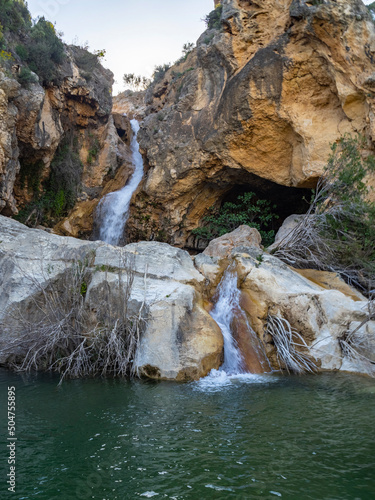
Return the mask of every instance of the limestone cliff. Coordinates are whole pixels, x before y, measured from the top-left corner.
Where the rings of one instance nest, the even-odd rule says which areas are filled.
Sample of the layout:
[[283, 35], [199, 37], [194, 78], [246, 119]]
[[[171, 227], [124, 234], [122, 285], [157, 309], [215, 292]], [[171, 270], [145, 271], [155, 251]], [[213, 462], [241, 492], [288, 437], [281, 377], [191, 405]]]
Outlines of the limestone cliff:
[[[85, 237], [92, 235], [93, 213], [101, 195], [122, 186], [132, 171], [129, 145], [130, 135], [120, 140], [111, 114], [113, 74], [103, 68], [95, 56], [80, 47], [70, 46], [65, 48], [66, 59], [59, 71], [59, 82], [44, 87], [34, 82], [21, 86], [17, 80], [17, 67], [13, 68], [13, 73], [0, 70], [0, 212], [4, 215], [16, 215], [21, 209], [25, 213], [23, 221], [33, 225], [46, 224], [38, 212], [44, 192], [48, 191], [47, 204], [60, 203], [59, 210], [49, 218], [47, 225], [52, 226], [62, 218], [68, 209], [74, 208], [67, 219], [61, 221], [55, 229], [59, 233]], [[57, 185], [51, 186], [52, 182], [59, 183], [59, 178], [65, 178], [73, 187], [68, 194]], [[71, 198], [65, 207], [62, 199], [67, 196]], [[77, 157], [75, 162], [70, 161], [73, 154]]]
[[219, 204], [229, 196], [246, 189], [278, 203], [283, 218], [289, 215], [302, 196], [301, 188], [313, 188], [326, 163], [332, 143], [345, 133], [361, 133], [367, 137], [370, 150], [375, 136], [374, 80], [375, 35], [374, 26], [366, 7], [360, 0], [315, 1], [297, 0], [224, 0], [221, 4], [220, 28], [208, 29], [198, 40], [196, 49], [182, 62], [168, 70], [162, 78], [148, 89], [145, 99], [146, 109], [141, 111], [145, 117], [139, 136], [146, 164], [147, 173], [137, 196], [133, 199], [128, 231], [132, 239], [159, 239], [181, 246], [196, 246], [190, 231], [198, 226], [210, 206]]

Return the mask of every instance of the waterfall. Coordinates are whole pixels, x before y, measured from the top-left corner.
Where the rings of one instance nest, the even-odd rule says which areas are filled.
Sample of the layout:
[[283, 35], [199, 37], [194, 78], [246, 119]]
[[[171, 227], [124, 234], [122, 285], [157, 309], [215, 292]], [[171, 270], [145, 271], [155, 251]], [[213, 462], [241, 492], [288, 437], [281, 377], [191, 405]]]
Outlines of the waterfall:
[[129, 182], [121, 189], [115, 192], [110, 193], [103, 198], [99, 204], [98, 209], [98, 213], [100, 213], [101, 223], [99, 233], [99, 239], [113, 245], [118, 245], [123, 235], [126, 223], [129, 216], [129, 207], [132, 196], [142, 179], [143, 175], [143, 159], [139, 151], [139, 145], [137, 141], [137, 135], [140, 127], [138, 121], [134, 119], [130, 121], [134, 135], [131, 144], [132, 157], [133, 157], [134, 172]]
[[235, 311], [239, 306], [240, 292], [237, 286], [237, 276], [235, 272], [228, 268], [223, 276], [216, 293], [217, 300], [214, 308], [211, 312], [211, 316], [219, 326], [222, 332], [224, 339], [224, 362], [220, 369], [230, 375], [241, 373], [245, 373], [245, 362], [237, 342], [233, 336], [231, 329]]
[[259, 339], [249, 323], [245, 312], [241, 306], [241, 293], [237, 285], [237, 272], [230, 266], [225, 272], [215, 294], [215, 305], [210, 314], [222, 331], [224, 342], [224, 361], [219, 370], [212, 370], [210, 374], [199, 382], [199, 387], [203, 389], [212, 388], [228, 385], [231, 381], [239, 378], [248, 382], [257, 382], [263, 380], [262, 374], [272, 371]]

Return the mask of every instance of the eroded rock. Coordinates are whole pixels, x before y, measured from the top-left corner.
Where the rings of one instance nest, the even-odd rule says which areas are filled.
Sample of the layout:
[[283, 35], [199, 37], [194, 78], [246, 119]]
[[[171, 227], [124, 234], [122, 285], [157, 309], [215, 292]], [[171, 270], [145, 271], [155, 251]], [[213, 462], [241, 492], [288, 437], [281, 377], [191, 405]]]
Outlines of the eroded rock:
[[[55, 283], [58, 291], [61, 276], [75, 265], [87, 265], [89, 278], [85, 300], [89, 321], [88, 326], [103, 323], [104, 316], [118, 313], [124, 306], [124, 298], [120, 291], [120, 281], [125, 288], [131, 273], [133, 281], [128, 302], [129, 314], [142, 314], [146, 320], [146, 328], [142, 335], [134, 363], [139, 374], [154, 378], [177, 380], [194, 380], [206, 375], [213, 368], [219, 368], [222, 361], [223, 339], [220, 329], [204, 308], [201, 286], [205, 279], [195, 268], [192, 260], [187, 252], [162, 243], [146, 242], [129, 245], [123, 248], [115, 247], [99, 242], [86, 242], [67, 237], [62, 237], [39, 230], [29, 228], [11, 219], [0, 216], [0, 281], [2, 292], [0, 298], [0, 362], [4, 363], [9, 356], [16, 353], [4, 353], [4, 349], [19, 331], [21, 319], [26, 323], [33, 318], [34, 299], [47, 284]], [[22, 318], [14, 312], [22, 310]]]
[[[138, 136], [148, 167], [140, 195], [133, 199], [129, 228], [131, 238], [155, 238], [155, 224], [165, 241], [180, 246], [199, 248], [190, 237], [191, 231], [199, 225], [211, 206], [218, 207], [230, 190], [242, 188], [253, 191], [285, 208], [290, 207], [284, 218], [296, 209], [288, 194], [274, 192], [275, 185], [286, 189], [314, 187], [328, 159], [331, 144], [345, 133], [361, 133], [371, 141], [374, 137], [374, 102], [372, 88], [375, 35], [373, 23], [365, 6], [358, 0], [339, 0], [335, 2], [309, 2], [297, 0], [251, 2], [236, 0], [223, 0], [222, 26], [221, 30], [208, 30], [199, 38], [196, 49], [182, 62], [174, 66], [145, 94], [146, 116]], [[147, 224], [137, 218], [137, 212], [149, 215]]]

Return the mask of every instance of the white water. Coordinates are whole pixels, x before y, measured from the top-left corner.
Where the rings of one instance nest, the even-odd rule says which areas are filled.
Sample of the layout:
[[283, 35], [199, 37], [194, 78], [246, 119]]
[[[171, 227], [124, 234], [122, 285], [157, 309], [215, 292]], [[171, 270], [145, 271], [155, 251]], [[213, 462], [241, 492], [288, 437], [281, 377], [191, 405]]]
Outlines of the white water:
[[100, 215], [101, 224], [99, 234], [99, 239], [113, 245], [119, 244], [124, 232], [124, 229], [129, 216], [129, 207], [132, 196], [142, 179], [143, 175], [143, 159], [139, 151], [139, 145], [137, 141], [137, 135], [140, 127], [138, 121], [134, 119], [130, 121], [134, 135], [131, 143], [131, 147], [133, 158], [134, 172], [129, 182], [121, 189], [115, 192], [109, 194], [102, 199], [98, 207], [98, 211]]
[[225, 272], [217, 290], [217, 300], [214, 309], [210, 312], [211, 316], [219, 326], [222, 332], [224, 339], [224, 362], [219, 371], [224, 371], [227, 375], [241, 374], [245, 373], [243, 357], [236, 341], [232, 336], [231, 325], [236, 308], [239, 308], [240, 292], [237, 286], [237, 274], [229, 268]]
[[[216, 321], [222, 332], [224, 340], [224, 364], [217, 370], [213, 369], [207, 377], [200, 379], [197, 383], [197, 388], [200, 390], [216, 391], [228, 386], [232, 386], [233, 383], [262, 383], [271, 381], [270, 374], [253, 374], [246, 371], [245, 362], [236, 340], [232, 335], [231, 326], [234, 317], [235, 311], [241, 310], [240, 301], [240, 291], [237, 286], [237, 274], [229, 267], [225, 272], [216, 292], [216, 303], [210, 314], [212, 318]], [[249, 330], [252, 328], [248, 324]]]

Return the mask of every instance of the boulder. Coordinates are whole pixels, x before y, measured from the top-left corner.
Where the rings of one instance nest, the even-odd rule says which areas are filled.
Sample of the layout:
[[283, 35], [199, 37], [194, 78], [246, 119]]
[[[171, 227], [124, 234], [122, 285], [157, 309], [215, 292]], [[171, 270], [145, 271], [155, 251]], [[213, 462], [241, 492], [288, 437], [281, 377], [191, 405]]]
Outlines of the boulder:
[[[267, 353], [277, 367], [273, 341], [264, 334], [268, 315], [277, 316], [286, 319], [289, 323], [302, 337], [309, 347], [308, 354], [321, 370], [346, 370], [346, 356], [341, 347], [341, 340], [367, 318], [368, 300], [359, 296], [351, 296], [336, 289], [327, 289], [306, 278], [273, 256], [263, 253], [261, 258], [253, 249], [235, 249], [232, 255], [237, 264], [243, 296], [243, 308], [248, 312], [252, 326], [260, 338], [265, 341]], [[359, 329], [358, 336], [363, 335], [367, 340], [368, 345], [374, 345], [375, 321], [370, 321]], [[368, 363], [359, 363], [355, 371], [367, 373], [369, 369]], [[359, 341], [352, 345], [360, 345]]]
[[[280, 367], [272, 337], [266, 333], [267, 319], [270, 315], [286, 319], [293, 329], [301, 335], [308, 348], [299, 347], [316, 365], [318, 370], [340, 370], [364, 373], [373, 373], [372, 363], [375, 353], [375, 321], [367, 321], [370, 303], [362, 294], [348, 285], [335, 273], [326, 272], [308, 269], [300, 270], [292, 268], [277, 258], [265, 252], [258, 246], [246, 246], [246, 237], [241, 241], [236, 231], [222, 237], [228, 245], [223, 252], [221, 245], [212, 245], [208, 256], [205, 252], [195, 257], [195, 262], [199, 271], [207, 278], [206, 287], [212, 296], [226, 268], [230, 266], [237, 271], [241, 295], [241, 307], [246, 313], [251, 326], [261, 341], [274, 368]], [[350, 343], [354, 356], [349, 355], [342, 342], [346, 340], [350, 332], [354, 332], [359, 327]], [[234, 241], [239, 245], [230, 245]], [[246, 353], [246, 346], [241, 349]]]
[[275, 240], [273, 244], [269, 246], [267, 250], [270, 251], [276, 249], [280, 242], [287, 238], [300, 223], [304, 219], [305, 215], [292, 214], [284, 220], [282, 225], [278, 231], [275, 236]]
[[233, 231], [211, 241], [203, 253], [205, 255], [211, 257], [217, 257], [221, 259], [226, 258], [230, 255], [235, 247], [244, 246], [251, 246], [261, 250], [260, 243], [261, 245], [261, 237], [257, 229], [245, 225], [241, 225]]
[[[87, 311], [88, 331], [91, 324], [101, 324], [104, 314], [113, 322], [124, 306], [120, 288], [120, 281], [127, 287], [129, 314], [143, 314], [146, 326], [142, 334], [134, 363], [139, 374], [153, 378], [176, 380], [198, 379], [214, 368], [219, 368], [222, 359], [223, 341], [220, 329], [204, 308], [204, 302], [201, 290], [204, 278], [196, 269], [188, 253], [163, 243], [145, 242], [130, 244], [123, 248], [113, 247], [102, 242], [89, 242], [51, 234], [41, 230], [31, 229], [11, 219], [0, 216], [0, 283], [2, 291], [0, 298], [0, 362], [4, 363], [13, 354], [3, 350], [20, 330], [20, 321], [26, 322], [32, 320], [35, 306], [34, 300], [49, 283], [58, 292], [64, 274], [75, 265], [86, 265], [88, 280], [85, 296], [85, 307]], [[22, 311], [22, 318], [15, 314], [15, 310]]]

